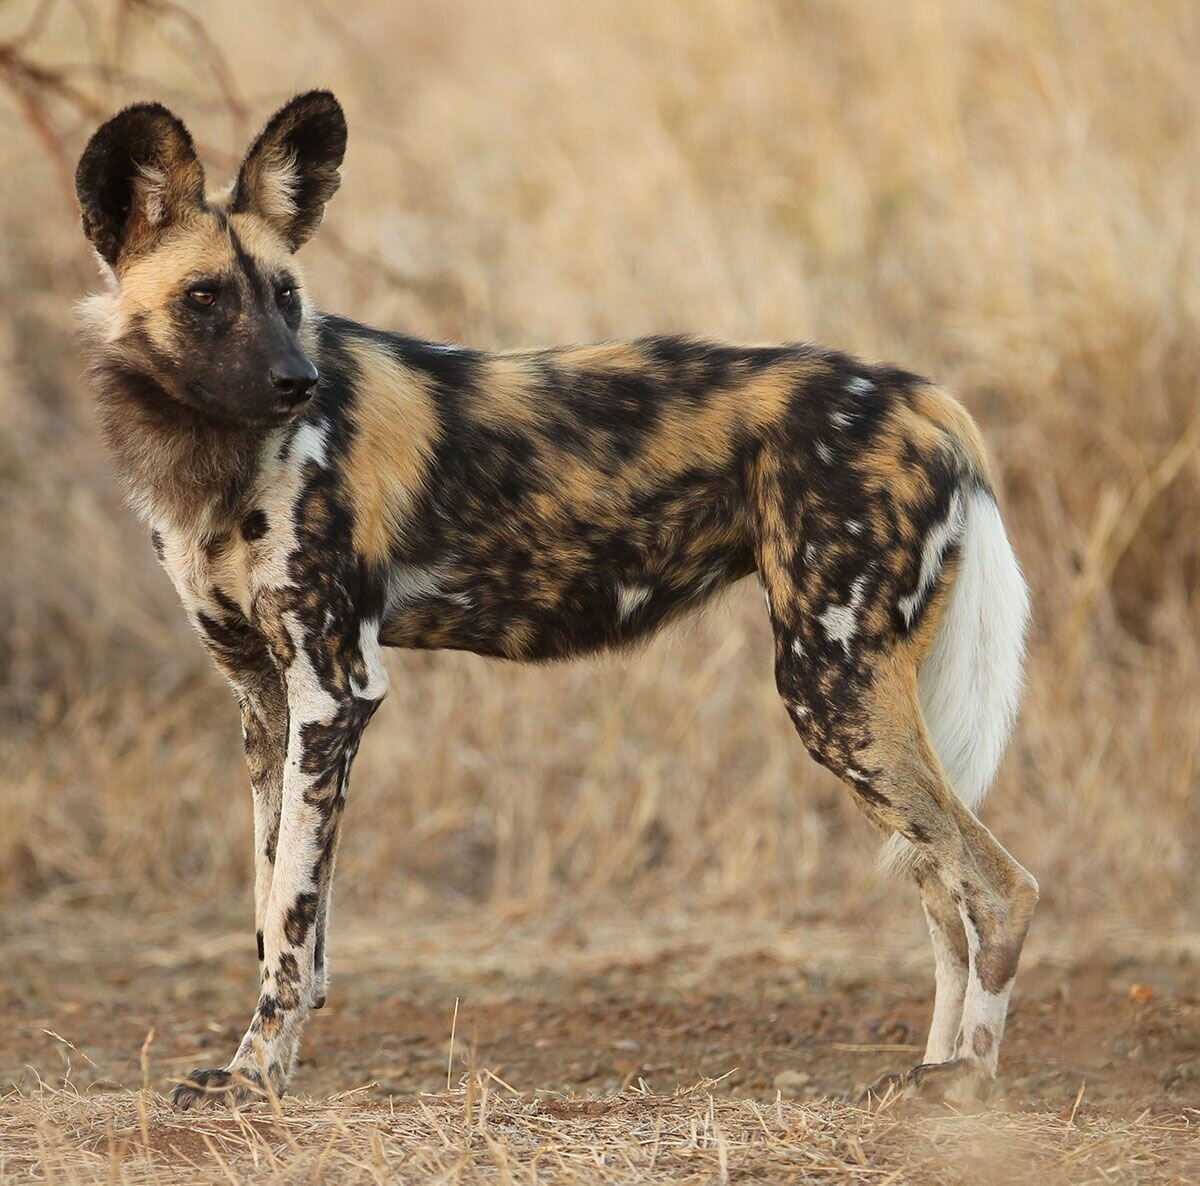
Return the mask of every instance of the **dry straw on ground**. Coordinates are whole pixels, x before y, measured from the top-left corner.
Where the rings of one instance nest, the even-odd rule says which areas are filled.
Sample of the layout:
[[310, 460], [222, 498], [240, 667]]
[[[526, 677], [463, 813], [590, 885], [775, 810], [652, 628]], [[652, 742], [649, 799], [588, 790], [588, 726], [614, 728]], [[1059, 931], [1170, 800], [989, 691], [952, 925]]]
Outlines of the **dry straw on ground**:
[[514, 1183], [705, 1184], [744, 1181], [808, 1183], [1013, 1183], [1158, 1183], [1188, 1180], [1200, 1167], [1184, 1124], [1149, 1120], [1046, 1123], [1040, 1116], [941, 1116], [905, 1121], [867, 1115], [840, 1104], [757, 1103], [719, 1099], [704, 1084], [663, 1097], [635, 1090], [617, 1098], [593, 1101], [518, 1096], [488, 1075], [474, 1075], [456, 1092], [390, 1104], [366, 1103], [350, 1095], [265, 1114], [177, 1116], [155, 1094], [88, 1098], [50, 1089], [29, 1098], [7, 1097], [0, 1142], [13, 1181], [27, 1168], [69, 1186], [103, 1182], [155, 1186], [174, 1180], [195, 1183]]

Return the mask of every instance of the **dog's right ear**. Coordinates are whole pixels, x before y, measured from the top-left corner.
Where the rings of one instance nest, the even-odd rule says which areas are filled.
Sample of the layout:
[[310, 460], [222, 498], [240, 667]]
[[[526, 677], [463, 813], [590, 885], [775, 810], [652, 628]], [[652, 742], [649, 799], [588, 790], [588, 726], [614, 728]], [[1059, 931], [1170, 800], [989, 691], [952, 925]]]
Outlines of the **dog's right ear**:
[[84, 232], [100, 256], [111, 266], [147, 247], [164, 229], [204, 203], [204, 175], [191, 136], [182, 122], [161, 104], [147, 103], [130, 106], [111, 118], [94, 133], [83, 152], [76, 171], [76, 187]]

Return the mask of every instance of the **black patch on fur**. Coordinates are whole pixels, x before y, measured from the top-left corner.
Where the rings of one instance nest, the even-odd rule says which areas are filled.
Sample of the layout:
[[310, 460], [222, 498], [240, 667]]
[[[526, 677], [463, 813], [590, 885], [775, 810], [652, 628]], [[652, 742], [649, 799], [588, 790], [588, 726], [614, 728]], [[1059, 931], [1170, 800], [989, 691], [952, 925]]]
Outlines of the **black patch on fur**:
[[854, 794], [873, 806], [880, 808], [886, 808], [891, 806], [891, 800], [882, 792], [870, 784], [852, 780], [849, 785]]
[[274, 296], [271, 285], [266, 281], [252, 257], [246, 252], [240, 238], [232, 227], [229, 227], [228, 232], [236, 263], [246, 277], [254, 298], [260, 306], [269, 306], [274, 304]]
[[269, 529], [268, 519], [264, 510], [259, 508], [252, 511], [242, 519], [240, 531], [243, 539], [248, 542], [253, 542], [262, 538], [266, 535]]
[[299, 895], [289, 908], [285, 918], [284, 929], [288, 942], [296, 947], [303, 946], [309, 930], [315, 921], [317, 908], [317, 895], [313, 893], [305, 893]]

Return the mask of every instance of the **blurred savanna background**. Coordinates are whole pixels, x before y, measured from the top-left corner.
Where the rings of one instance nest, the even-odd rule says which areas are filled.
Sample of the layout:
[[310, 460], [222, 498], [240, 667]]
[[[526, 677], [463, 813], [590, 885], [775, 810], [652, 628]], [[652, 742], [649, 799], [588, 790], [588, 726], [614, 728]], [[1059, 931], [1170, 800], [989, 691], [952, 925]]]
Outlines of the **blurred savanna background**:
[[[202, 148], [212, 186], [222, 185], [269, 111], [298, 90], [328, 85], [345, 104], [351, 132], [342, 188], [302, 260], [316, 305], [414, 335], [498, 348], [679, 331], [757, 342], [809, 338], [931, 375], [957, 390], [984, 430], [1035, 608], [1023, 717], [983, 817], [1040, 882], [1043, 896], [1011, 1025], [1028, 1097], [1080, 1124], [1079, 1083], [1090, 1076], [1098, 1125], [1164, 1107], [1194, 1125], [1200, 1093], [1200, 877], [1200, 8], [1189, 1], [645, 0], [184, 3], [173, 0], [6, 0], [0, 6], [0, 933], [5, 952], [0, 1070], [21, 1088], [17, 1144], [96, 1103], [100, 1086], [156, 1087], [201, 1057], [205, 1025], [234, 1042], [253, 1001], [250, 811], [233, 698], [209, 664], [112, 478], [95, 432], [73, 333], [73, 301], [102, 283], [78, 222], [70, 177], [87, 134], [121, 104], [156, 97], [183, 116]], [[338, 870], [332, 952], [335, 1000], [313, 1023], [295, 1089], [321, 1095], [384, 1080], [363, 1099], [443, 1086], [454, 998], [481, 1006], [453, 1077], [488, 1062], [505, 1031], [539, 1033], [504, 1056], [526, 1076], [515, 1089], [666, 1091], [743, 1067], [706, 1095], [818, 1097], [919, 1057], [933, 976], [916, 895], [874, 872], [877, 839], [837, 783], [808, 760], [775, 694], [762, 596], [749, 581], [704, 617], [629, 657], [529, 670], [458, 655], [394, 654], [391, 693], [358, 758]], [[714, 1000], [713, 1024], [746, 1009], [747, 1033], [703, 1054], [675, 1049], [655, 1074], [646, 1002], [692, 1015]], [[144, 1090], [136, 1155], [95, 1155], [137, 1181], [170, 1163], [158, 1098]], [[494, 1154], [448, 1095], [438, 1105], [463, 1132], [459, 1175], [498, 1173]], [[761, 1021], [809, 993], [790, 1052], [771, 1062]], [[445, 1024], [439, 1055], [386, 1050], [400, 1032]], [[546, 1019], [555, 1013], [583, 1048], [608, 1052], [576, 1074]], [[808, 1050], [812, 1017], [831, 1015], [848, 1028], [823, 1056]], [[715, 1139], [673, 1172], [741, 1164]], [[1114, 1128], [1128, 1173], [1157, 1137]], [[812, 1106], [837, 1157], [850, 1120]], [[881, 1157], [915, 1156], [913, 1142], [872, 1129]], [[578, 1034], [569, 1002], [595, 1014]], [[1039, 1078], [1061, 1039], [1057, 1078]], [[289, 1134], [294, 1170], [309, 1146]]]

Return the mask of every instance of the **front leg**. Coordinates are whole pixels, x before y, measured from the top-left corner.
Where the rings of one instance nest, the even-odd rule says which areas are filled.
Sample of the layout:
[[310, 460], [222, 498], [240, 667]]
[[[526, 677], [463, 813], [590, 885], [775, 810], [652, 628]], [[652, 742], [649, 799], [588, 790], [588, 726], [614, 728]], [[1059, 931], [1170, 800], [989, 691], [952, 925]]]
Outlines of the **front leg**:
[[260, 980], [263, 972], [265, 922], [274, 869], [282, 803], [288, 732], [288, 715], [285, 691], [281, 680], [277, 678], [269, 685], [249, 694], [239, 689], [244, 747], [251, 784], [254, 828], [255, 892], [255, 927]]
[[208, 1096], [239, 1104], [266, 1090], [282, 1093], [291, 1075], [304, 1022], [311, 1006], [324, 990], [324, 935], [318, 924], [326, 908], [349, 774], [362, 732], [386, 691], [386, 679], [379, 663], [377, 636], [367, 629], [355, 637], [353, 647], [343, 649], [327, 640], [313, 641], [297, 630], [292, 633], [297, 645], [283, 676], [287, 692], [287, 753], [283, 769], [281, 807], [273, 869], [262, 925], [262, 976], [258, 1004], [233, 1060], [224, 1068], [192, 1071], [188, 1083], [176, 1086], [172, 1102], [185, 1109]]
[[240, 707], [244, 750], [251, 783], [254, 827], [255, 892], [255, 924], [260, 976], [263, 969], [263, 934], [277, 845], [288, 737], [288, 694], [281, 672], [281, 664], [266, 635], [254, 626], [239, 606], [219, 592], [211, 591], [199, 600], [186, 585], [182, 589], [192, 622], [216, 664], [230, 682]]

